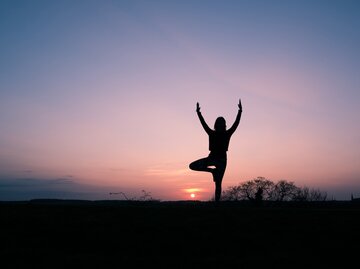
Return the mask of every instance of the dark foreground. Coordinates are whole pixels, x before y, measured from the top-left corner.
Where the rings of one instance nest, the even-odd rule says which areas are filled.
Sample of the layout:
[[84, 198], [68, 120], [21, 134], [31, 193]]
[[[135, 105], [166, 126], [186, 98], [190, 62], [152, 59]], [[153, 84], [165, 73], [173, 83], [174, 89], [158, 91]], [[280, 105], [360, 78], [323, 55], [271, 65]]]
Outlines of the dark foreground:
[[329, 266], [340, 268], [348, 267], [353, 262], [358, 266], [360, 239], [360, 205], [349, 202], [328, 202], [320, 204], [306, 204], [264, 205], [260, 207], [242, 203], [225, 203], [218, 205], [208, 202], [134, 202], [34, 201], [33, 202], [11, 203], [0, 202], [0, 216], [1, 268], [179, 268], [324, 268]]

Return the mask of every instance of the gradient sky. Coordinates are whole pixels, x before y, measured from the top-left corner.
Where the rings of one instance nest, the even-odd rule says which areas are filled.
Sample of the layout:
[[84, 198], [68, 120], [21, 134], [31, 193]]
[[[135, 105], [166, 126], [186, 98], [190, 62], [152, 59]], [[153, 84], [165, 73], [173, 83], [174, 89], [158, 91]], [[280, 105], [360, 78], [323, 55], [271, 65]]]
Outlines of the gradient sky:
[[195, 112], [196, 101], [200, 103], [205, 120], [212, 126], [217, 116], [225, 116], [229, 127], [236, 118], [238, 98], [242, 98], [243, 114], [237, 131], [232, 138], [228, 155], [228, 165], [223, 184], [223, 188], [261, 176], [276, 181], [282, 179], [294, 181], [296, 185], [319, 188], [335, 199], [350, 199], [350, 193], [360, 197], [360, 1], [290, 1], [78, 1], [0, 1], [0, 200], [16, 200], [40, 198], [123, 199], [119, 196], [110, 196], [108, 192], [124, 192], [129, 197], [140, 197], [142, 189], [150, 192], [154, 198], [165, 200], [190, 199], [190, 193], [196, 193], [196, 199], [207, 200], [212, 197], [214, 188], [210, 174], [191, 171], [187, 167], [191, 161], [208, 155], [208, 139], [199, 122]]

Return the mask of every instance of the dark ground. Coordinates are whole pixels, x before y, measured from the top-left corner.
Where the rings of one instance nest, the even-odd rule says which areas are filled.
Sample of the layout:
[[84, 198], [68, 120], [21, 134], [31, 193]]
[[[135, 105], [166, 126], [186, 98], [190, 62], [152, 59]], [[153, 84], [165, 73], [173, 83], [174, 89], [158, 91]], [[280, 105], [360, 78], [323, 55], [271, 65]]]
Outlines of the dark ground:
[[30, 202], [0, 202], [0, 216], [1, 268], [102, 268], [261, 268], [346, 268], [354, 261], [358, 267], [360, 254], [360, 205], [349, 202], [335, 202], [292, 204], [267, 204], [260, 207], [244, 203], [223, 203], [216, 205], [210, 202], [145, 202], [95, 201], [34, 201]]

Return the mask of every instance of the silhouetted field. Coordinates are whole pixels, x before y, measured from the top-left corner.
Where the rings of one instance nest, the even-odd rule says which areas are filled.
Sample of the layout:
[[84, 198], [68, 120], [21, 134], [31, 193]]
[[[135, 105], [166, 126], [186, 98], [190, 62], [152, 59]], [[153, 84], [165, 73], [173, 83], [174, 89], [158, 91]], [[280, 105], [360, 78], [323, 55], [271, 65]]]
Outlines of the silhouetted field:
[[146, 268], [253, 268], [257, 267], [274, 268], [324, 268], [328, 266], [344, 268], [355, 262], [357, 268], [360, 242], [360, 205], [349, 202], [334, 202], [291, 204], [266, 204], [260, 207], [245, 203], [228, 202], [217, 205], [210, 202], [193, 202], [189, 201], [169, 202], [65, 201], [40, 200], [28, 202], [0, 202], [1, 226], [1, 268]]

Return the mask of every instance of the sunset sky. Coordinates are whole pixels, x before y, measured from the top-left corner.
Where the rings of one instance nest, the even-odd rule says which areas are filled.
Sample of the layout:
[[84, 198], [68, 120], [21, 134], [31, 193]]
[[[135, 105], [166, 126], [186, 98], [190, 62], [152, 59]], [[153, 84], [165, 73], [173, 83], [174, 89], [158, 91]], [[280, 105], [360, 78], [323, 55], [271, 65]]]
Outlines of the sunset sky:
[[360, 2], [347, 0], [271, 1], [185, 1], [5, 1], [0, 3], [0, 200], [20, 200], [38, 198], [90, 199], [124, 199], [121, 195], [109, 195], [109, 192], [123, 192], [129, 197], [140, 197], [144, 189], [155, 198], [163, 200], [212, 199], [214, 187], [211, 174], [191, 171], [187, 166], [190, 162], [208, 155], [208, 138], [201, 126], [195, 111], [198, 101], [206, 121], [212, 127], [217, 116], [224, 116], [229, 127], [236, 118], [238, 99], [242, 99], [243, 113], [239, 127], [232, 137], [228, 154], [228, 165], [222, 188], [261, 176], [276, 181], [286, 179], [300, 186], [319, 188], [335, 199], [349, 199], [351, 193], [360, 196]]

